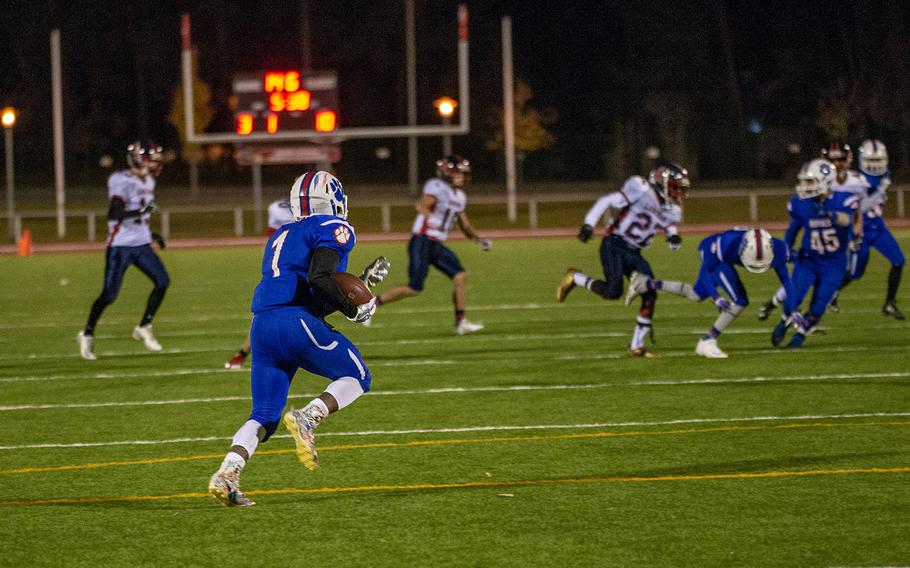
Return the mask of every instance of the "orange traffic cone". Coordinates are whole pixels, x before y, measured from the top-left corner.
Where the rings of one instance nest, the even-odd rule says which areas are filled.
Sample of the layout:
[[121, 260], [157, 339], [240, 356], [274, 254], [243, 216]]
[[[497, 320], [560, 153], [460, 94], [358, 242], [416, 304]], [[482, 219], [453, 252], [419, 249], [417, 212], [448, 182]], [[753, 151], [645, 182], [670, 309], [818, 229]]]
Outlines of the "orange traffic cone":
[[18, 240], [17, 244], [18, 248], [17, 253], [20, 256], [31, 256], [33, 253], [33, 247], [30, 229], [27, 228], [23, 230], [21, 238]]

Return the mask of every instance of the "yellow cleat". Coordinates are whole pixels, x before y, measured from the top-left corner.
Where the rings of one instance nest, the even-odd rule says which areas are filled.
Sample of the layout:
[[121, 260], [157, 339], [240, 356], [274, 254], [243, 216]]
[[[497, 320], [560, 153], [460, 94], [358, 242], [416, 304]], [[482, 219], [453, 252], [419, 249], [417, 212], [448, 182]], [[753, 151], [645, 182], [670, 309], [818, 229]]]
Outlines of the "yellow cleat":
[[307, 414], [304, 409], [288, 411], [284, 416], [283, 421], [285, 426], [294, 439], [296, 448], [296, 453], [299, 460], [308, 470], [315, 470], [318, 466], [318, 454], [316, 449], [314, 431], [315, 427], [307, 417]]
[[656, 357], [656, 354], [644, 347], [642, 347], [635, 349], [630, 349], [627, 355], [631, 358], [652, 358]]
[[571, 267], [568, 267], [556, 291], [556, 296], [557, 302], [564, 302], [567, 296], [576, 285], [574, 281], [574, 276], [577, 270]]

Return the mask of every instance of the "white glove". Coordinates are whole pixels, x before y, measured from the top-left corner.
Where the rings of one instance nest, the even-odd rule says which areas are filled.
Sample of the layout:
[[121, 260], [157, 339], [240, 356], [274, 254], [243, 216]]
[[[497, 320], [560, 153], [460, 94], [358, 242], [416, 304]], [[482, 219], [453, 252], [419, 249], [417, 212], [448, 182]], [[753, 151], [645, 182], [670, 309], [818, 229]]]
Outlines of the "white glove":
[[357, 306], [357, 313], [352, 317], [346, 318], [355, 323], [362, 323], [370, 319], [374, 314], [376, 310], [376, 298], [374, 297], [368, 302]]
[[493, 246], [493, 242], [488, 239], [477, 238], [474, 242], [484, 251], [486, 252], [491, 250]]
[[360, 278], [367, 286], [371, 288], [382, 282], [389, 272], [390, 263], [385, 257], [380, 256], [364, 268], [363, 272], [361, 273]]

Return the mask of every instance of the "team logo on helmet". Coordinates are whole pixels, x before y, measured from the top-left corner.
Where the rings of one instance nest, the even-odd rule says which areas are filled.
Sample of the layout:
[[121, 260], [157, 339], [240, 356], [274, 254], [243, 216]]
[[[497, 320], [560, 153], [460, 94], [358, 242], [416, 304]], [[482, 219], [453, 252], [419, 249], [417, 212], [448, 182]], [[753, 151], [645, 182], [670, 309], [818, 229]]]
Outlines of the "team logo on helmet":
[[888, 154], [886, 146], [880, 141], [876, 139], [867, 139], [861, 145], [859, 149], [859, 158], [860, 170], [865, 173], [872, 176], [881, 176], [888, 172]]
[[653, 170], [649, 173], [648, 180], [650, 184], [665, 201], [672, 201], [678, 204], [682, 203], [688, 195], [688, 191], [691, 185], [687, 170], [678, 164], [669, 163]]
[[348, 214], [347, 199], [340, 181], [331, 174], [324, 171], [309, 171], [295, 179], [290, 192], [290, 207], [296, 221], [311, 215], [331, 215], [346, 219]]
[[817, 197], [821, 195], [826, 195], [830, 192], [836, 177], [836, 168], [832, 163], [824, 159], [815, 159], [803, 165], [797, 177], [797, 184], [795, 188], [796, 192], [801, 199], [807, 199]]

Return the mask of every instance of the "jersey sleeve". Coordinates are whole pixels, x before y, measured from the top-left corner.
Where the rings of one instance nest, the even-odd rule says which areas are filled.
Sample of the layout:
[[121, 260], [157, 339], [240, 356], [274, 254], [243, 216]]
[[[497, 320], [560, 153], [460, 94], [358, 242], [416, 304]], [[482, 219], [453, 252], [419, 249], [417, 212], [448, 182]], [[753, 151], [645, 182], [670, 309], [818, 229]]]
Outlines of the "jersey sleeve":
[[672, 236], [678, 234], [678, 225], [682, 219], [682, 210], [680, 206], [675, 204], [670, 204], [663, 208], [663, 212], [664, 230], [667, 236]]
[[123, 172], [117, 172], [112, 173], [108, 179], [108, 193], [109, 199], [119, 198], [125, 201], [129, 199], [130, 195], [129, 194], [130, 187], [129, 178]]
[[312, 241], [310, 244], [312, 251], [321, 248], [328, 248], [338, 253], [341, 258], [341, 263], [339, 267], [339, 271], [345, 271], [347, 267], [347, 263], [348, 255], [354, 247], [356, 239], [353, 227], [344, 220], [336, 218], [332, 218], [321, 223], [318, 229], [311, 234]]
[[448, 189], [445, 183], [441, 180], [434, 178], [429, 180], [424, 184], [423, 191], [423, 195], [428, 195], [439, 199], [447, 193]]
[[598, 199], [587, 213], [584, 219], [584, 223], [593, 227], [597, 225], [602, 217], [608, 209], [624, 209], [630, 204], [621, 192], [613, 192]]
[[790, 221], [784, 235], [784, 241], [788, 248], [792, 248], [794, 247], [797, 234], [800, 229], [801, 225], [798, 208], [793, 200], [797, 198], [792, 198], [787, 204], [787, 209], [790, 219]]

